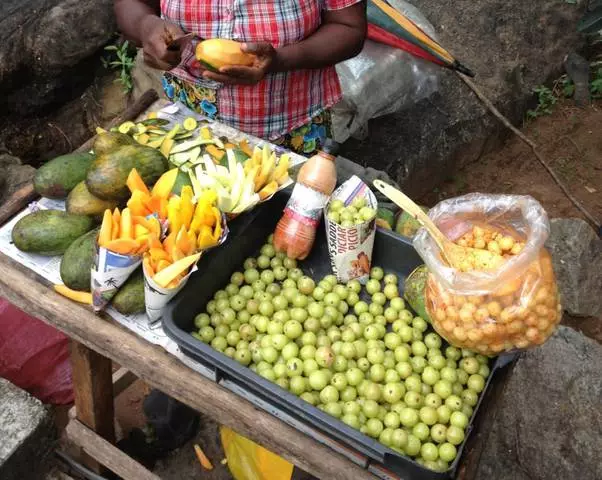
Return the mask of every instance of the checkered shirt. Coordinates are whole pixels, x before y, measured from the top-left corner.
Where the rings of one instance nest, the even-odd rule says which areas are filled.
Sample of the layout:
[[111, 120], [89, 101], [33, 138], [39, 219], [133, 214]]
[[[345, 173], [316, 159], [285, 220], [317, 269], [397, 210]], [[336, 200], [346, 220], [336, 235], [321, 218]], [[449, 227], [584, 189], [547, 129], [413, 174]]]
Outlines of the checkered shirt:
[[[167, 20], [176, 23], [186, 32], [194, 32], [200, 39], [222, 38], [245, 42], [269, 42], [276, 48], [301, 41], [311, 35], [320, 26], [322, 11], [327, 10], [338, 10], [360, 2], [360, 0], [161, 0], [162, 16]], [[335, 67], [331, 66], [322, 69], [289, 71], [269, 74], [255, 86], [221, 86], [217, 91], [217, 107], [219, 120], [249, 134], [268, 139], [275, 139], [307, 123], [312, 118], [333, 105], [341, 99], [341, 90]], [[189, 43], [182, 54], [182, 64], [169, 72], [181, 79], [199, 85], [204, 85], [204, 80], [194, 77], [187, 68], [194, 60], [194, 47]]]

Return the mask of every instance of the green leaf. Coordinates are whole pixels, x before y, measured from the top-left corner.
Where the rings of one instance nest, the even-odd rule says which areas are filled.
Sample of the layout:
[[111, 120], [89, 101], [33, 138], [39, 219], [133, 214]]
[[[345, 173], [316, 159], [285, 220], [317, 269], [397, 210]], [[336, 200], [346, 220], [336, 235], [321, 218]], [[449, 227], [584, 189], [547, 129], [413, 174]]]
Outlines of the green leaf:
[[588, 34], [594, 34], [601, 30], [602, 30], [602, 8], [598, 8], [591, 11], [586, 12], [579, 22], [577, 26], [578, 31]]

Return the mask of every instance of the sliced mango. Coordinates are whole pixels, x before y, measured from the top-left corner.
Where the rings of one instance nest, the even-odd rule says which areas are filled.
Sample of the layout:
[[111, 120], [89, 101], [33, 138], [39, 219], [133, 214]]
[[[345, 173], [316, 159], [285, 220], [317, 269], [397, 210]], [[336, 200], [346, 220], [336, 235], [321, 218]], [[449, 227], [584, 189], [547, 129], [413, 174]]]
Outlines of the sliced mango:
[[134, 224], [134, 237], [136, 240], [140, 240], [138, 239], [143, 236], [147, 236], [149, 234], [149, 230], [143, 226], [139, 224]]
[[124, 239], [133, 239], [134, 235], [132, 219], [131, 213], [129, 209], [125, 208], [121, 213], [120, 228], [120, 233], [119, 238]]
[[180, 213], [181, 205], [181, 198], [176, 196], [169, 198], [168, 204], [167, 211], [167, 216], [169, 223], [169, 231], [177, 234], [182, 224], [182, 221]]
[[201, 255], [202, 254], [198, 253], [184, 258], [172, 264], [154, 276], [154, 281], [163, 288], [165, 288], [179, 275], [185, 272], [193, 265], [197, 262]]
[[278, 190], [278, 186], [279, 186], [277, 181], [271, 181], [271, 182], [265, 185], [258, 193], [259, 196], [262, 201], [268, 198], [272, 195]]
[[195, 247], [194, 242], [191, 242], [186, 227], [182, 226], [176, 237], [175, 246], [186, 256], [191, 254]]
[[140, 190], [133, 191], [131, 196], [127, 203], [127, 207], [130, 209], [131, 213], [135, 216], [144, 217], [152, 213], [147, 207], [144, 203], [149, 199], [149, 195]]
[[65, 285], [59, 284], [53, 286], [56, 292], [74, 301], [85, 304], [92, 305], [92, 294], [89, 292], [79, 291], [73, 290], [69, 288]]
[[143, 260], [143, 267], [148, 276], [154, 277], [155, 273], [155, 271], [150, 262], [150, 258], [146, 256]]
[[191, 186], [187, 185], [181, 189], [180, 216], [181, 224], [188, 229], [190, 225], [194, 212], [194, 207], [193, 200], [194, 194]]
[[158, 273], [159, 272], [170, 266], [172, 263], [166, 260], [159, 260], [157, 264], [156, 272]]
[[114, 240], [120, 238], [120, 229], [121, 215], [119, 209], [115, 208], [112, 215], [112, 226], [111, 239]]
[[105, 247], [112, 252], [117, 253], [123, 255], [130, 255], [134, 253], [138, 250], [139, 246], [138, 242], [132, 239], [126, 238], [120, 238], [115, 240], [111, 240]]
[[112, 228], [113, 220], [111, 212], [108, 208], [104, 213], [98, 239], [98, 243], [102, 248], [111, 241], [112, 237]]
[[140, 191], [147, 195], [150, 195], [148, 188], [139, 174], [134, 167], [130, 172], [126, 181], [126, 184], [131, 192]]
[[239, 142], [239, 146], [240, 150], [244, 152], [248, 157], [252, 157], [253, 153], [253, 152], [247, 140], [245, 139], [244, 139]]
[[163, 241], [163, 249], [167, 252], [171, 252], [173, 248], [175, 245], [176, 238], [177, 236], [177, 232], [171, 232]]
[[225, 157], [226, 153], [225, 151], [218, 148], [214, 145], [208, 145], [206, 148], [206, 152], [209, 153], [216, 163], [220, 163]]
[[172, 190], [176, 180], [178, 173], [178, 168], [174, 168], [164, 173], [155, 184], [152, 190], [152, 195], [155, 196], [167, 198], [170, 194]]

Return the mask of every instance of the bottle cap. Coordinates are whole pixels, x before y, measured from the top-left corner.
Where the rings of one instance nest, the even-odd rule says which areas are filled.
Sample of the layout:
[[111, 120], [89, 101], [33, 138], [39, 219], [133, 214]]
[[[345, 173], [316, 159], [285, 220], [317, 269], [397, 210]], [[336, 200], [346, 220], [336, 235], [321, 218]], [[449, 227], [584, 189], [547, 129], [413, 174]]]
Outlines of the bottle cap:
[[335, 156], [337, 155], [340, 147], [340, 144], [329, 138], [327, 138], [321, 148], [320, 151], [328, 155]]

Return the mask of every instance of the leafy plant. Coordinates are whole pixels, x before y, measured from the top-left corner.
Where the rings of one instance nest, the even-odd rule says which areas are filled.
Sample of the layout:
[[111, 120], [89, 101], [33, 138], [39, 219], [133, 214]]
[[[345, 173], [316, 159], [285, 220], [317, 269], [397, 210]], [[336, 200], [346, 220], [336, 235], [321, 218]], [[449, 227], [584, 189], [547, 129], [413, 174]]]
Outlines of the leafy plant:
[[572, 97], [574, 94], [575, 90], [575, 86], [572, 80], [566, 76], [562, 79], [561, 83], [562, 93], [563, 97], [568, 98]]
[[596, 74], [590, 84], [590, 91], [593, 98], [602, 98], [602, 67], [599, 67], [596, 72]]
[[131, 52], [128, 41], [124, 41], [123, 43], [106, 46], [104, 49], [108, 53], [107, 57], [102, 58], [103, 66], [108, 69], [112, 69], [119, 72], [119, 77], [114, 81], [122, 84], [123, 88], [126, 93], [130, 93], [133, 88], [132, 70], [135, 63], [135, 55]]
[[557, 98], [551, 89], [542, 85], [537, 87], [532, 91], [537, 95], [538, 101], [537, 107], [533, 110], [527, 110], [527, 119], [534, 119], [544, 115], [551, 115], [553, 106], [557, 103]]

